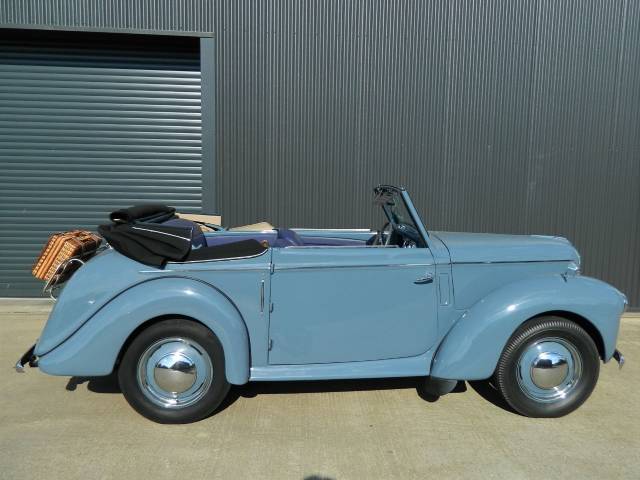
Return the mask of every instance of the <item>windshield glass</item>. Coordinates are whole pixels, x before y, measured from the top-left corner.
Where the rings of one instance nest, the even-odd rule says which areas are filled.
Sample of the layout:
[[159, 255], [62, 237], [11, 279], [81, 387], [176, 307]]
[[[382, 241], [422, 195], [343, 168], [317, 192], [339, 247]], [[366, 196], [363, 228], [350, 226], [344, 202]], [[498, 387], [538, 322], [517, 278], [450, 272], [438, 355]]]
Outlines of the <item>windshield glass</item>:
[[419, 229], [408, 209], [400, 190], [398, 188], [389, 186], [379, 186], [374, 190], [375, 194], [374, 202], [381, 206], [388, 221], [395, 231], [406, 235], [413, 239], [420, 246], [424, 246], [422, 239], [419, 233]]
[[375, 203], [381, 206], [387, 218], [391, 223], [396, 225], [401, 224], [409, 224], [415, 227], [413, 221], [399, 192], [398, 191], [380, 190], [376, 192]]

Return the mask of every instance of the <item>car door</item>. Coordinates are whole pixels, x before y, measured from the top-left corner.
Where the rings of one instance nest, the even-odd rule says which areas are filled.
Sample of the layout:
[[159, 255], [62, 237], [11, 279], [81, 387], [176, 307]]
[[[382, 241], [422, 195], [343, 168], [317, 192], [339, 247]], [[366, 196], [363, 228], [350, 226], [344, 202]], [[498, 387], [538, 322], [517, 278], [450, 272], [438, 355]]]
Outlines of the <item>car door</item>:
[[272, 310], [269, 329], [270, 337], [269, 364], [305, 364], [375, 360], [415, 356], [427, 351], [435, 342], [437, 330], [436, 288], [433, 280], [436, 269], [429, 248], [356, 247], [289, 247], [273, 249], [273, 273], [271, 277], [271, 292]]

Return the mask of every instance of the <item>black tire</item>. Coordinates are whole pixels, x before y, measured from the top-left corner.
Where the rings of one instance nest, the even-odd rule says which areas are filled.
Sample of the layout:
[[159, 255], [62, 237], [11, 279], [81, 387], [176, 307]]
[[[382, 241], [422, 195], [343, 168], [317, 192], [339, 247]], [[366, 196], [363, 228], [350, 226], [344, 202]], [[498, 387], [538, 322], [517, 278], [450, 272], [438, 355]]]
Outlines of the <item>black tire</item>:
[[[510, 406], [520, 414], [530, 417], [548, 418], [566, 416], [584, 403], [593, 391], [599, 375], [600, 359], [596, 345], [588, 333], [575, 323], [561, 317], [545, 316], [527, 321], [512, 335], [505, 348], [498, 363], [492, 382]], [[555, 387], [540, 388], [535, 379], [534, 370], [538, 372], [549, 372], [546, 365], [540, 370], [529, 368], [530, 379], [526, 379], [528, 354], [537, 355], [533, 345], [543, 345], [547, 341], [552, 342], [545, 345], [554, 345], [554, 341], [565, 347], [570, 354], [572, 365], [567, 367], [568, 371], [563, 383]], [[564, 397], [557, 392], [564, 391]]]
[[[166, 319], [153, 324], [139, 333], [130, 344], [123, 356], [118, 371], [119, 385], [128, 403], [140, 414], [153, 421], [160, 423], [191, 423], [209, 416], [220, 404], [228, 393], [230, 386], [226, 379], [223, 347], [214, 333], [204, 326], [196, 322], [183, 319]], [[161, 347], [170, 348], [178, 340], [187, 342], [199, 356], [199, 360], [205, 364], [207, 368], [200, 368], [207, 373], [208, 381], [203, 383], [190, 398], [194, 402], [183, 406], [163, 404], [162, 398], [156, 398], [145, 381], [139, 377], [149, 370], [142, 368], [139, 372], [139, 365], [147, 358], [145, 365], [150, 364], [147, 352], [159, 352]], [[198, 374], [195, 368], [187, 373], [195, 379]], [[162, 394], [172, 393], [156, 388]], [[171, 355], [165, 355], [165, 359]]]

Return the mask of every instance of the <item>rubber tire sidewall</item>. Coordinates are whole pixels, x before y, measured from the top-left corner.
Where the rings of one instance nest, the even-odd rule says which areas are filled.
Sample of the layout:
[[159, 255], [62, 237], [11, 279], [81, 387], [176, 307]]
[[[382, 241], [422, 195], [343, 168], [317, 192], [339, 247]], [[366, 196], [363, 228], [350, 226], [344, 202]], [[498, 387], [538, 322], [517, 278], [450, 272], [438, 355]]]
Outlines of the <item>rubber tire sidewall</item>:
[[[222, 346], [214, 333], [206, 327], [197, 322], [183, 319], [167, 319], [151, 325], [139, 333], [128, 347], [123, 357], [118, 370], [118, 378], [120, 387], [128, 403], [140, 414], [153, 421], [160, 423], [191, 423], [202, 419], [210, 415], [220, 404], [228, 393], [230, 386], [226, 379], [225, 370], [224, 352]], [[137, 379], [137, 372], [138, 362], [146, 349], [158, 340], [171, 337], [180, 337], [192, 339], [205, 349], [211, 360], [213, 368], [213, 375], [212, 382], [206, 394], [197, 403], [181, 409], [174, 409], [164, 408], [151, 402], [143, 393]]]
[[[560, 317], [544, 316], [525, 322], [512, 336], [507, 344], [499, 361], [494, 378], [494, 384], [510, 406], [523, 415], [530, 417], [549, 418], [559, 417], [569, 414], [583, 404], [591, 394], [597, 382], [600, 366], [600, 359], [597, 348], [593, 340], [587, 332], [574, 322]], [[535, 401], [527, 396], [520, 388], [517, 377], [518, 362], [523, 351], [536, 341], [548, 337], [556, 337], [561, 338], [573, 344], [581, 356], [582, 364], [582, 375], [578, 383], [566, 398], [547, 403]]]

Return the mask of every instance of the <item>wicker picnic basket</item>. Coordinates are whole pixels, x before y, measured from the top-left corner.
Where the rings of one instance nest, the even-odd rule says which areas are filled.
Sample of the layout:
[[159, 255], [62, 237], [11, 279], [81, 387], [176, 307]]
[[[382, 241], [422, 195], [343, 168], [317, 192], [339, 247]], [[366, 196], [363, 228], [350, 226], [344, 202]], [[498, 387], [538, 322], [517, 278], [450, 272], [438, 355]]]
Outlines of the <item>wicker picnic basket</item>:
[[[94, 253], [101, 244], [102, 238], [89, 231], [83, 230], [75, 230], [51, 235], [42, 250], [32, 269], [32, 274], [37, 278], [48, 282], [56, 273], [61, 266], [73, 258], [83, 259]], [[65, 269], [65, 273], [71, 273], [71, 272]]]

